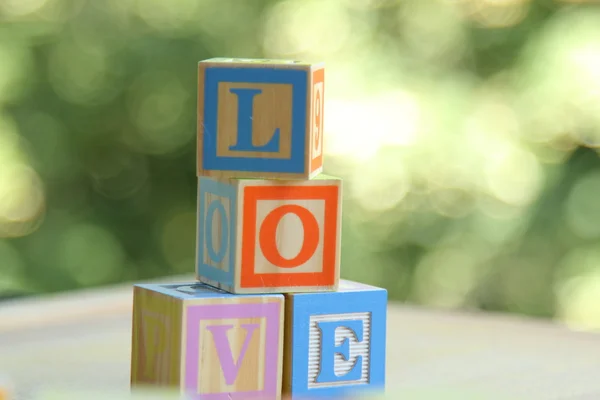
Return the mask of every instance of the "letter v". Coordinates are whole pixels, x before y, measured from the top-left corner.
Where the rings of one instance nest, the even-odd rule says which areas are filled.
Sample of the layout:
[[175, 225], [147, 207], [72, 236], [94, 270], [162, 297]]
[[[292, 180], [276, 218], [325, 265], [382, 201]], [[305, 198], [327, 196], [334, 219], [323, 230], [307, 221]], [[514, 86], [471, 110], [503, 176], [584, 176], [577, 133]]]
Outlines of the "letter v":
[[208, 326], [206, 329], [212, 333], [215, 345], [220, 362], [226, 384], [231, 385], [235, 382], [242, 362], [254, 332], [259, 326], [257, 322], [256, 324], [242, 324], [241, 327], [246, 330], [246, 334], [237, 362], [234, 361], [232, 351], [227, 336], [227, 332], [235, 325], [228, 325]]

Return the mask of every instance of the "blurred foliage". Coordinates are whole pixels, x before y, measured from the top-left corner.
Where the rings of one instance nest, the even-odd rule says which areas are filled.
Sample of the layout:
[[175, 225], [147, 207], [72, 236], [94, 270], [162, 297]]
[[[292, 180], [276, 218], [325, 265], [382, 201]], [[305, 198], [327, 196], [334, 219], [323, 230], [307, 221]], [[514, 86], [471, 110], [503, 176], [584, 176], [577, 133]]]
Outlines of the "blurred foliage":
[[439, 307], [476, 308], [555, 318], [582, 328], [600, 328], [600, 164], [597, 151], [600, 141], [600, 7], [589, 2], [537, 0], [404, 0], [169, 0], [1, 0], [0, 11], [0, 236], [0, 293], [8, 295], [48, 292], [192, 272], [195, 260], [196, 188], [195, 170], [196, 62], [213, 56], [289, 58], [327, 62], [325, 172], [345, 178], [342, 276], [388, 287], [391, 299]]

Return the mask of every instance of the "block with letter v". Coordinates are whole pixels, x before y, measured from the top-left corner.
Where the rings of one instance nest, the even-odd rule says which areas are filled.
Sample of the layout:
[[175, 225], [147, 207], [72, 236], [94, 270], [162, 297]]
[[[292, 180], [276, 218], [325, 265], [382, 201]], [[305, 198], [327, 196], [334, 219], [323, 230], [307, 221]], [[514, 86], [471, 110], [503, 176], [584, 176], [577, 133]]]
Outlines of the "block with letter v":
[[258, 398], [276, 400], [281, 396], [284, 297], [281, 295], [233, 295], [200, 283], [158, 284], [136, 285], [134, 291], [133, 344], [131, 381], [133, 386], [148, 384], [157, 384], [177, 387], [190, 399], [214, 400]]

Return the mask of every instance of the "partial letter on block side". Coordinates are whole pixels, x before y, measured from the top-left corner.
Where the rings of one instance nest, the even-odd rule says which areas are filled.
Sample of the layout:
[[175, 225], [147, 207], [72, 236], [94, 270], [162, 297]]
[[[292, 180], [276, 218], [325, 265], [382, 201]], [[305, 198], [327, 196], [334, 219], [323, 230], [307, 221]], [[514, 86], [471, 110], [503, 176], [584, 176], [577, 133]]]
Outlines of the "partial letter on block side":
[[178, 284], [156, 284], [136, 285], [134, 289], [134, 301], [131, 380], [132, 387], [151, 386], [164, 386], [177, 388], [190, 399], [222, 400], [256, 398], [277, 400], [281, 398], [284, 302], [284, 295], [233, 295], [200, 283], [195, 282]]
[[320, 175], [314, 179], [305, 181], [230, 179], [217, 180], [206, 177], [198, 177], [198, 226], [196, 272], [198, 280], [232, 293], [285, 293], [309, 291], [329, 291], [337, 289], [339, 279], [341, 226], [341, 179]]
[[283, 393], [294, 399], [311, 399], [323, 397], [340, 398], [348, 394], [373, 394], [383, 392], [385, 383], [386, 319], [387, 311], [387, 290], [345, 280], [341, 280], [338, 292], [310, 293], [297, 293], [286, 295]]
[[322, 172], [323, 156], [324, 65], [280, 60], [240, 59], [215, 58], [200, 62], [198, 72], [198, 140], [197, 167], [199, 176], [277, 179], [310, 179]]

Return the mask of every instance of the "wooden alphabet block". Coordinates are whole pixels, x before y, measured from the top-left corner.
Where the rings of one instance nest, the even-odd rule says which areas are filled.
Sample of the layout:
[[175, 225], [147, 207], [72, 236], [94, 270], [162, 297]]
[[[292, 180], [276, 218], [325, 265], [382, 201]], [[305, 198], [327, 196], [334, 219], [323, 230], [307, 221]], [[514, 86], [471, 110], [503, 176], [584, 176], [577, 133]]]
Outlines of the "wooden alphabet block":
[[387, 313], [387, 290], [345, 280], [341, 280], [338, 292], [308, 293], [297, 293], [286, 295], [283, 394], [294, 399], [335, 398], [343, 398], [347, 395], [372, 394], [383, 391], [385, 382], [386, 317]]
[[185, 283], [181, 284], [143, 284], [134, 286], [134, 295], [131, 384], [137, 387], [141, 385], [176, 387], [190, 399], [222, 400], [256, 398], [277, 400], [281, 398], [284, 301], [283, 295], [233, 295], [200, 283]]
[[233, 293], [284, 293], [306, 291], [330, 291], [336, 289], [339, 281], [341, 223], [341, 179], [321, 175], [312, 180], [300, 181], [233, 179], [216, 180], [206, 177], [198, 177], [198, 223], [196, 273], [198, 280]]
[[310, 179], [322, 172], [323, 154], [324, 65], [282, 60], [215, 58], [199, 62], [198, 75], [198, 140], [197, 167], [199, 176], [278, 179]]

